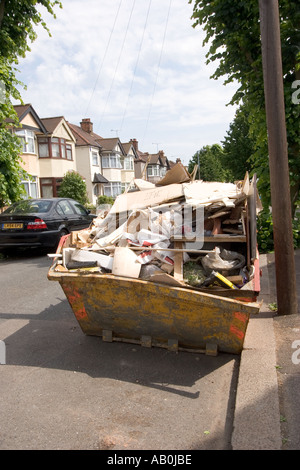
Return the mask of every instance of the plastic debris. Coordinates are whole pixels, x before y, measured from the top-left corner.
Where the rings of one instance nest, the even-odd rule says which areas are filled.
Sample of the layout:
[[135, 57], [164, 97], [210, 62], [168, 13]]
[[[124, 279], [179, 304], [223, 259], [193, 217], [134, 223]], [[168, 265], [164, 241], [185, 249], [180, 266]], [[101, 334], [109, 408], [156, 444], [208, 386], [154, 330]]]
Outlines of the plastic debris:
[[[62, 248], [62, 253], [55, 256], [57, 270], [65, 272], [74, 270], [101, 275], [107, 273], [118, 276], [144, 279], [150, 282], [159, 282], [171, 285], [210, 289], [218, 281], [223, 288], [244, 288], [253, 276], [253, 265], [247, 253], [247, 245], [248, 195], [251, 184], [247, 174], [244, 181], [236, 183], [210, 183], [192, 180], [184, 168], [179, 167], [156, 185], [137, 179], [134, 192], [118, 196], [110, 210], [101, 210], [89, 229], [72, 233], [68, 245]], [[232, 243], [236, 249], [230, 250]]]

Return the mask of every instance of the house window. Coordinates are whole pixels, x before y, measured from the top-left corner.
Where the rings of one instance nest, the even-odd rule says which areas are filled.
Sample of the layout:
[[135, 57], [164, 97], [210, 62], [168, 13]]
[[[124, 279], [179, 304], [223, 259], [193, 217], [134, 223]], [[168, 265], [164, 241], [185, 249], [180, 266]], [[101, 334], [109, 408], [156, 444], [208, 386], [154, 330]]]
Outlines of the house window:
[[130, 185], [130, 183], [122, 183], [122, 193], [126, 192]]
[[48, 198], [57, 197], [59, 188], [62, 181], [62, 178], [40, 178], [41, 197], [44, 198]]
[[160, 170], [160, 175], [161, 177], [165, 176], [167, 170], [166, 167], [162, 167]]
[[93, 187], [93, 192], [94, 196], [98, 197], [100, 194], [100, 189], [98, 184], [95, 184]]
[[50, 153], [49, 148], [48, 139], [38, 139], [38, 144], [39, 158], [43, 158], [50, 157]]
[[99, 165], [98, 160], [98, 156], [97, 152], [92, 152], [92, 164], [93, 166], [97, 166]]
[[73, 159], [72, 156], [72, 146], [70, 144], [66, 144], [66, 152], [67, 160], [71, 160]]
[[53, 137], [51, 138], [39, 138], [38, 141], [39, 154], [39, 158], [60, 158], [70, 160], [72, 160], [72, 146], [66, 142], [66, 140], [62, 138], [57, 138]]
[[52, 138], [51, 140], [52, 158], [60, 158], [60, 148], [59, 139], [57, 138]]
[[125, 157], [124, 160], [124, 169], [127, 170], [133, 170], [133, 157]]
[[34, 154], [35, 152], [35, 143], [34, 132], [26, 129], [21, 129], [23, 130], [16, 131], [16, 135], [21, 139], [23, 153], [30, 153]]
[[27, 196], [25, 196], [26, 199], [31, 198], [36, 198], [38, 197], [37, 178], [38, 177], [31, 177], [21, 182], [26, 190]]
[[113, 155], [106, 156], [102, 156], [102, 168], [122, 168], [121, 162], [120, 160], [120, 156], [116, 154], [111, 154]]
[[156, 176], [160, 176], [159, 165], [150, 165], [149, 167], [148, 165], [147, 171], [148, 177]]
[[115, 197], [121, 194], [122, 190], [121, 183], [119, 182], [111, 182], [109, 183], [104, 185], [104, 195], [112, 197]]

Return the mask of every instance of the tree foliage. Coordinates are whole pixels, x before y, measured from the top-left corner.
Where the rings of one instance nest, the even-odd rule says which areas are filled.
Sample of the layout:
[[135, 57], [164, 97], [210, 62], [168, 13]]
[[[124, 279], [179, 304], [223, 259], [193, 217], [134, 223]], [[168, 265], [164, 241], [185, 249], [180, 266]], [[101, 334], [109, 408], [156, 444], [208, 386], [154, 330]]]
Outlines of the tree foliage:
[[[251, 172], [252, 167], [251, 158], [254, 150], [254, 144], [252, 136], [250, 134], [250, 128], [248, 120], [248, 112], [245, 106], [241, 106], [237, 111], [234, 119], [229, 128], [223, 142], [209, 146], [205, 146], [193, 156], [189, 163], [189, 172], [193, 171], [195, 165], [200, 164], [200, 179], [207, 181], [216, 181], [233, 182], [244, 179], [246, 172]], [[199, 172], [197, 171], [197, 177], [199, 177]]]
[[[253, 173], [258, 175], [258, 188], [263, 202], [265, 219], [269, 220], [268, 212], [271, 202], [267, 131], [265, 109], [264, 89], [259, 16], [259, 0], [239, 0], [234, 2], [230, 0], [188, 0], [194, 4], [193, 15], [194, 26], [201, 25], [206, 33], [204, 44], [209, 46], [206, 57], [207, 63], [214, 62], [216, 67], [212, 78], [217, 79], [223, 77], [225, 85], [231, 82], [238, 84], [238, 88], [231, 100], [231, 104], [242, 104], [248, 109], [249, 139], [253, 144], [253, 151], [249, 161]], [[300, 113], [300, 104], [295, 104], [292, 99], [295, 81], [300, 79], [300, 6], [299, 1], [279, 0], [283, 75], [285, 102], [288, 152], [290, 174], [291, 200], [294, 214], [299, 202], [300, 184], [300, 135], [299, 131]]]
[[224, 157], [224, 153], [222, 147], [218, 144], [214, 144], [210, 146], [208, 145], [201, 148], [192, 158], [189, 163], [188, 170], [191, 173], [193, 170], [195, 165], [198, 165], [198, 169], [197, 171], [196, 178], [206, 181], [227, 181], [230, 177], [229, 173], [224, 168], [222, 162]]
[[20, 126], [18, 119], [12, 103], [13, 100], [22, 103], [21, 95], [17, 87], [24, 85], [16, 78], [18, 71], [16, 67], [18, 63], [19, 57], [25, 57], [26, 53], [30, 50], [30, 43], [36, 39], [37, 35], [34, 27], [40, 24], [50, 33], [38, 9], [41, 6], [45, 7], [47, 11], [55, 17], [54, 10], [55, 5], [62, 6], [60, 1], [56, 0], [52, 1], [48, 0], [0, 0], [0, 208], [4, 205], [18, 200], [24, 192], [21, 183], [25, 173], [19, 162], [20, 143], [19, 139], [11, 132], [11, 128]]
[[67, 172], [64, 177], [60, 186], [58, 193], [59, 197], [64, 197], [71, 198], [75, 200], [84, 205], [88, 203], [87, 191], [86, 184], [81, 176], [78, 172], [73, 171], [71, 172]]
[[[270, 204], [267, 133], [265, 113], [264, 91], [259, 16], [259, 2], [256, 0], [231, 2], [231, 0], [190, 0], [194, 5], [193, 17], [195, 26], [202, 25], [206, 34], [204, 44], [209, 44], [207, 56], [207, 63], [216, 62], [216, 68], [212, 78], [217, 79], [224, 77], [224, 84], [235, 81], [239, 86], [230, 103], [244, 103], [248, 110], [250, 130], [254, 143], [254, 151], [252, 157], [253, 172], [257, 173], [259, 180], [259, 185], [265, 204]], [[298, 1], [281, 0], [279, 3], [280, 9], [283, 73], [285, 96], [287, 130], [292, 199], [294, 205], [299, 197], [300, 181], [300, 137], [299, 130], [300, 106], [292, 103], [292, 85], [294, 81], [300, 78], [300, 31], [299, 27], [300, 19], [300, 5]]]
[[226, 135], [222, 143], [223, 147], [223, 158], [222, 160], [223, 168], [229, 172], [231, 181], [242, 180], [247, 172], [251, 173], [252, 167], [251, 158], [254, 152], [254, 143], [253, 138], [250, 134], [249, 117], [249, 113], [245, 106], [241, 106], [237, 111], [233, 121], [230, 125]]

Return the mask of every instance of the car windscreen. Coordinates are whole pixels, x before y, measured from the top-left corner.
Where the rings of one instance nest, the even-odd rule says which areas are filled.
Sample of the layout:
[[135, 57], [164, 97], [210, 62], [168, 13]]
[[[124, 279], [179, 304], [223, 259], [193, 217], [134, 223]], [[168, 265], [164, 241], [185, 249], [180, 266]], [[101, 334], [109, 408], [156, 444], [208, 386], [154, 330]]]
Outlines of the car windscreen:
[[52, 201], [46, 201], [28, 200], [24, 200], [13, 204], [7, 210], [6, 208], [5, 214], [22, 214], [41, 213], [45, 213], [49, 211], [52, 205]]

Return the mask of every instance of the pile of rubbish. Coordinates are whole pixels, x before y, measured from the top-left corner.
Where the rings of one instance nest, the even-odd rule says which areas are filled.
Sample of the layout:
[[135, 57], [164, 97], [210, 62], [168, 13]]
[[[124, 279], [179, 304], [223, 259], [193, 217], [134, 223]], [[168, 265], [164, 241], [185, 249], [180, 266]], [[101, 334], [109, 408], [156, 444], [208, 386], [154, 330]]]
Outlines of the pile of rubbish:
[[[216, 286], [228, 289], [242, 289], [253, 277], [253, 266], [247, 252], [247, 238], [249, 218], [247, 202], [252, 187], [247, 173], [243, 181], [236, 183], [205, 182], [193, 179], [181, 163], [177, 163], [158, 184], [154, 184], [138, 179], [134, 180], [134, 189], [118, 196], [110, 210], [99, 213], [89, 228], [70, 234], [68, 242], [55, 255], [57, 261], [55, 271], [87, 274], [109, 274], [175, 286], [205, 289]], [[231, 245], [240, 247], [237, 251], [231, 249]]]

